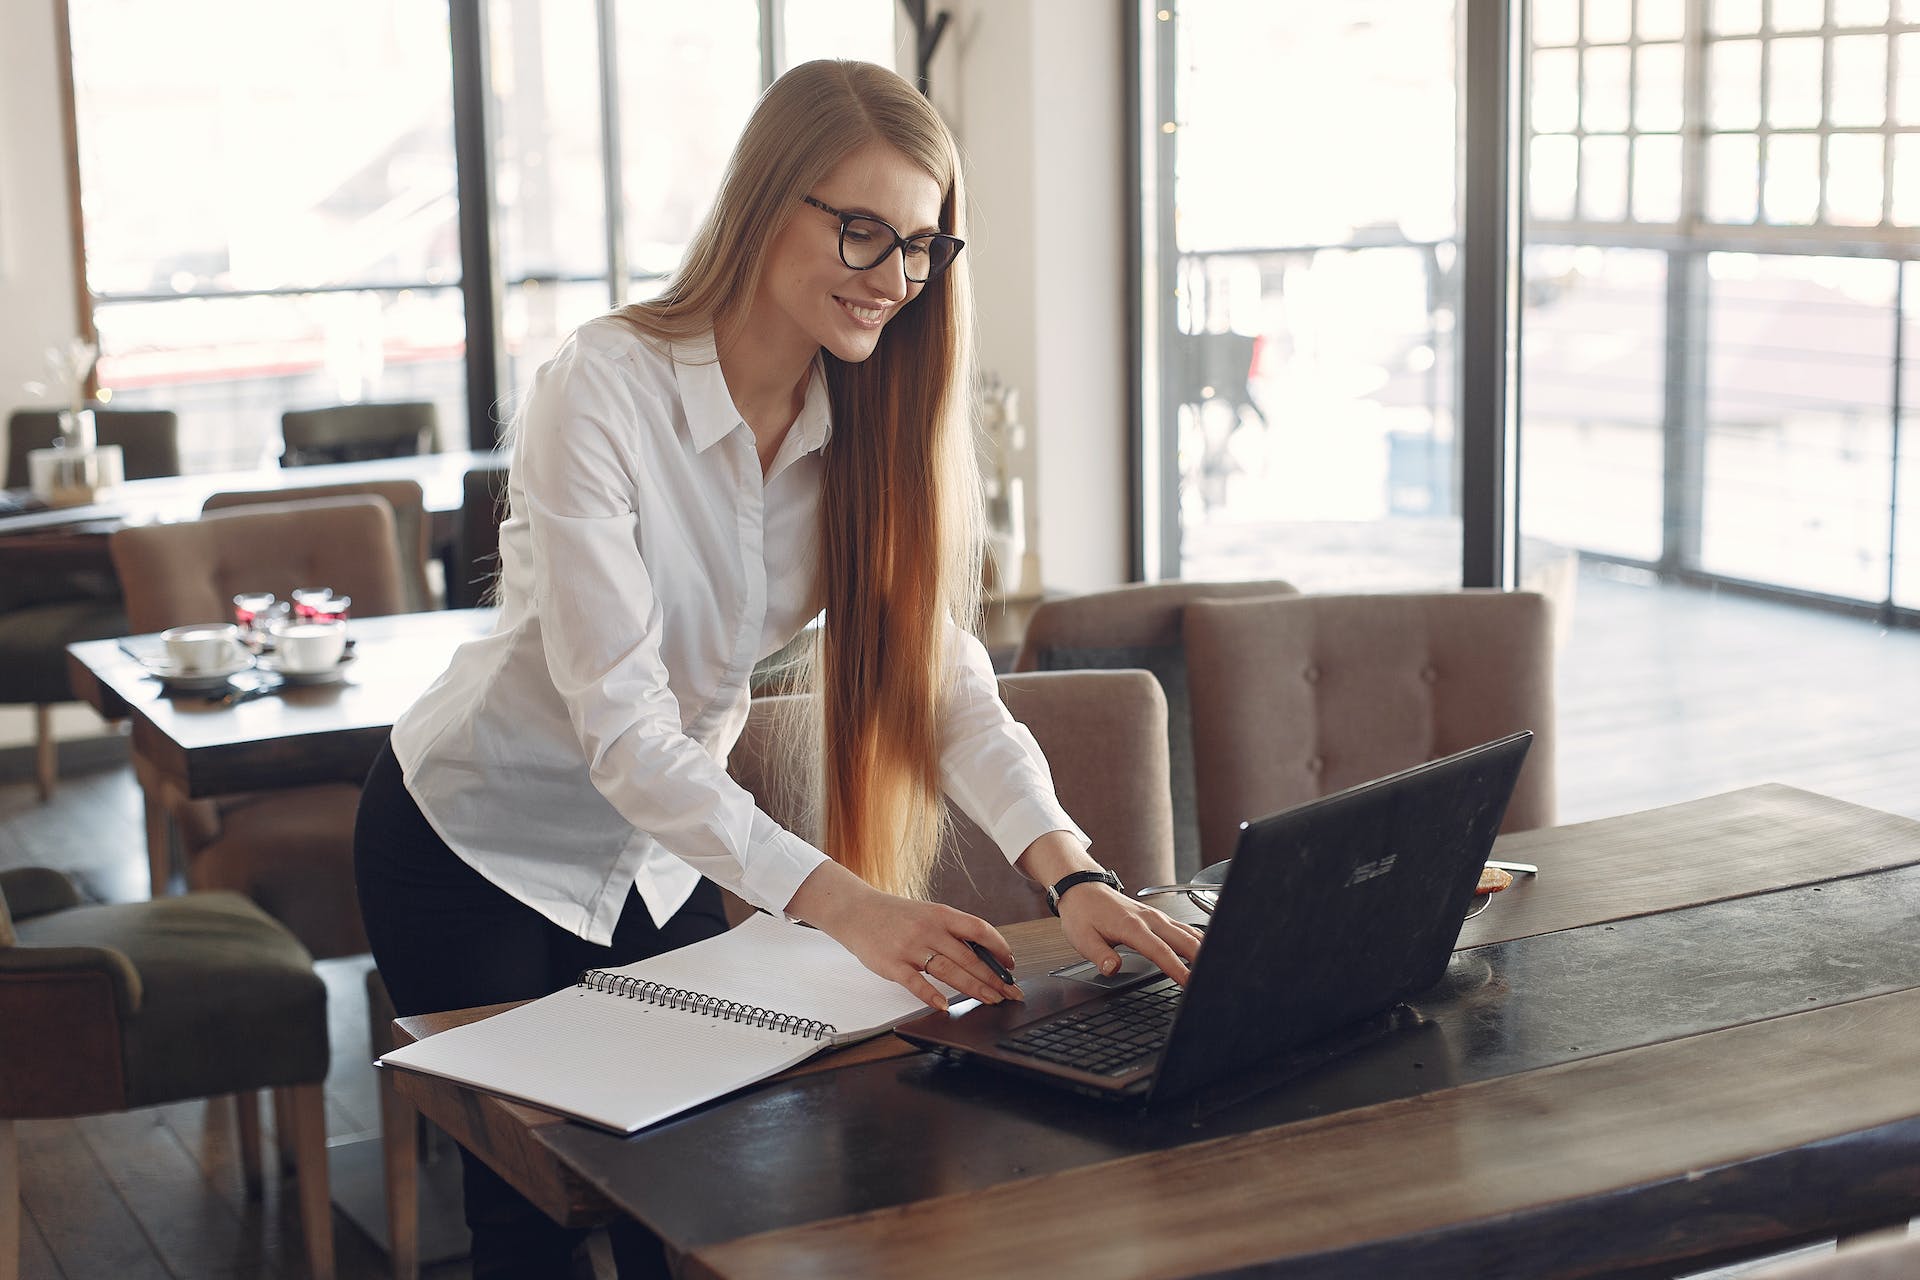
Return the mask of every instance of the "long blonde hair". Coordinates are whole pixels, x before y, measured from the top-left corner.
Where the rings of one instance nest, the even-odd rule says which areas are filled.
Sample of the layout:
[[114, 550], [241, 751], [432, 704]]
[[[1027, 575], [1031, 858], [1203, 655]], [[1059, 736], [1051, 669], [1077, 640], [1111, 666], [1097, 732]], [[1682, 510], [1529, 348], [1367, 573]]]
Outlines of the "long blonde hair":
[[[824, 849], [876, 888], [923, 897], [941, 841], [939, 714], [951, 671], [949, 623], [971, 628], [979, 609], [983, 520], [968, 401], [972, 356], [972, 292], [964, 253], [888, 323], [868, 360], [849, 364], [822, 350], [834, 430], [826, 449], [815, 590], [826, 619], [815, 652], [797, 667], [796, 685], [811, 688], [818, 759], [815, 801]], [[964, 237], [964, 193], [957, 144], [936, 111], [906, 80], [871, 63], [824, 60], [795, 66], [762, 95], [736, 146], [717, 197], [670, 286], [656, 299], [624, 308], [617, 314], [644, 335], [669, 341], [693, 339], [711, 328], [723, 336], [747, 315], [773, 241], [810, 191], [857, 148], [885, 142], [931, 176], [941, 189], [940, 229]]]

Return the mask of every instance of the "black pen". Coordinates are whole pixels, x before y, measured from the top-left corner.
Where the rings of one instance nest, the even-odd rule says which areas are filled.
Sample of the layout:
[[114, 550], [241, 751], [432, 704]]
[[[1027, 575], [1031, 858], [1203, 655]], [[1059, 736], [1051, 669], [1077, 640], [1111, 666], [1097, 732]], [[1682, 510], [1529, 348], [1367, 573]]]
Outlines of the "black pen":
[[1013, 983], [1013, 975], [989, 950], [979, 943], [970, 940], [966, 943], [1002, 982]]

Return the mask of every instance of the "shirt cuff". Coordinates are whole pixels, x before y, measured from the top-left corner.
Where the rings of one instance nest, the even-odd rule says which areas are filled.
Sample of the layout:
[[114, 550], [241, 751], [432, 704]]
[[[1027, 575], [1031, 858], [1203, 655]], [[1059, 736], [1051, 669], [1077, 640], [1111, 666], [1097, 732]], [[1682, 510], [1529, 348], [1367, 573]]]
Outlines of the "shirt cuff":
[[999, 847], [1010, 864], [1014, 863], [1037, 838], [1053, 831], [1065, 831], [1085, 848], [1091, 845], [1090, 839], [1056, 802], [1028, 797], [1018, 801], [992, 823], [988, 833]]
[[763, 822], [768, 829], [764, 834], [757, 830], [751, 860], [741, 876], [741, 895], [757, 907], [782, 915], [802, 883], [819, 865], [828, 860], [825, 854], [804, 840], [757, 815], [756, 828]]

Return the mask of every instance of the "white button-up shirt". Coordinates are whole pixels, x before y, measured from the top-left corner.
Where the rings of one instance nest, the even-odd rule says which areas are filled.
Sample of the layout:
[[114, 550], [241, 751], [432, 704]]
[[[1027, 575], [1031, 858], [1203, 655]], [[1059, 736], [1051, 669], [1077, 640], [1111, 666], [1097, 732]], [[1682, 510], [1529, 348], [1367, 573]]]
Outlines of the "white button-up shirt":
[[[502, 609], [494, 632], [459, 649], [446, 672], [396, 721], [391, 740], [411, 793], [438, 835], [480, 874], [560, 926], [601, 945], [610, 940], [629, 887], [635, 885], [656, 923], [668, 921], [704, 875], [755, 905], [778, 912], [826, 855], [770, 819], [724, 769], [747, 718], [753, 665], [785, 645], [809, 620], [823, 463], [831, 428], [827, 389], [817, 367], [800, 413], [763, 478], [754, 435], [733, 405], [710, 340], [665, 354], [614, 319], [584, 324], [539, 371], [518, 422], [509, 481], [510, 514], [500, 531]], [[1046, 763], [1031, 735], [1005, 711], [983, 646], [951, 627], [953, 668], [941, 720], [942, 779], [948, 795], [1012, 860], [1042, 833], [1063, 829], [1086, 841], [1056, 801]]]

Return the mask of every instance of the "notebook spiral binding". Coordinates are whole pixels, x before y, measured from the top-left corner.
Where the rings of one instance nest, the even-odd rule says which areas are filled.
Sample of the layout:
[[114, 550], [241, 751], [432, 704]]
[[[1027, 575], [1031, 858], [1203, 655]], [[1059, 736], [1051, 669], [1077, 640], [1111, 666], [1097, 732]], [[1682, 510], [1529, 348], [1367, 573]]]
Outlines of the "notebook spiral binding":
[[833, 1024], [798, 1017], [659, 983], [600, 970], [586, 970], [580, 976], [576, 984], [586, 989], [713, 1017], [819, 1041], [831, 1039], [838, 1031]]

